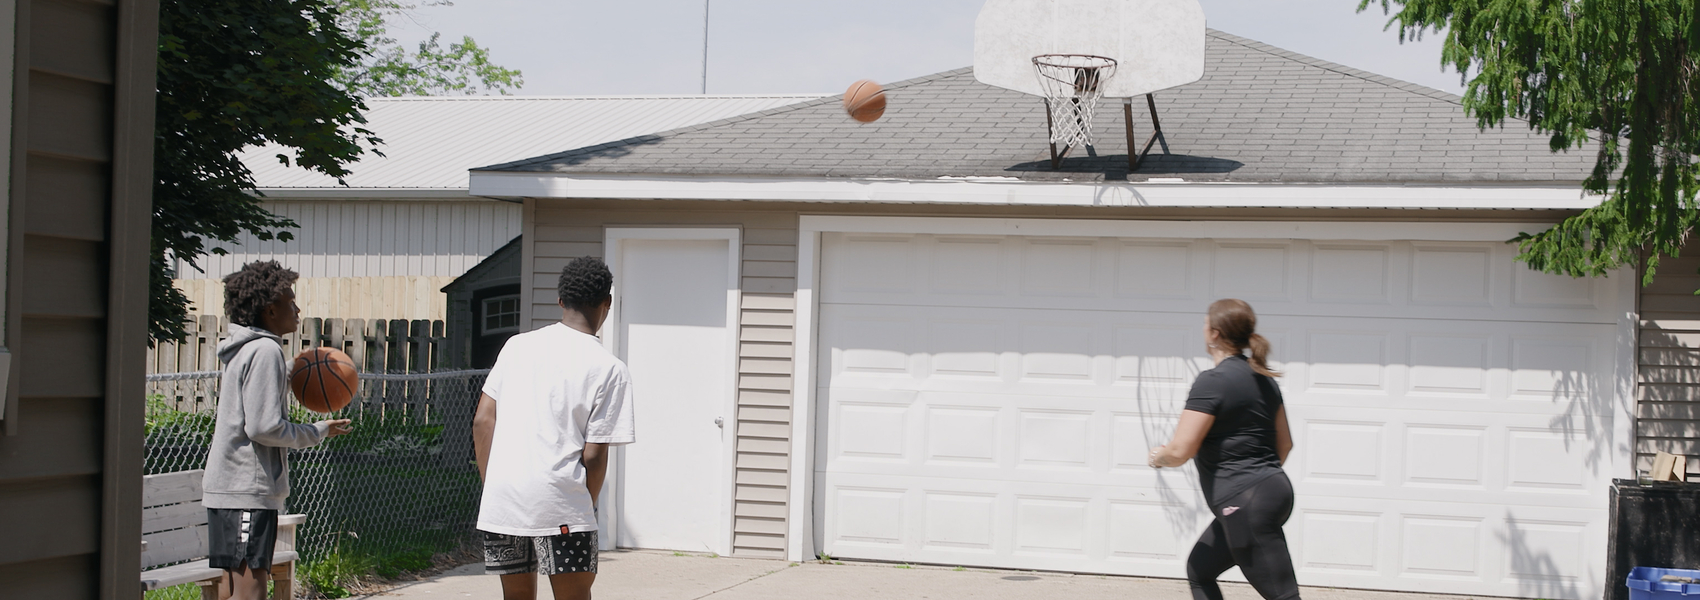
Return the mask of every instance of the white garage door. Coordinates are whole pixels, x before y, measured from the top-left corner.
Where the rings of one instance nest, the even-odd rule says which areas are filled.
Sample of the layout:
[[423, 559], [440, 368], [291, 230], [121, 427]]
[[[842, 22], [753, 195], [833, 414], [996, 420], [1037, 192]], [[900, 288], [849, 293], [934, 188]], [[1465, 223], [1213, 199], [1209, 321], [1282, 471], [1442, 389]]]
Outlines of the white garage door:
[[1183, 578], [1182, 561], [1207, 518], [1192, 469], [1155, 471], [1144, 466], [1148, 448], [1167, 439], [1195, 374], [1208, 367], [1199, 330], [1211, 299], [1234, 296], [1252, 302], [1273, 345], [1298, 449], [1286, 467], [1300, 496], [1288, 529], [1301, 584], [1553, 598], [1598, 598], [1603, 586], [1609, 479], [1627, 438], [1614, 441], [1613, 392], [1619, 296], [1614, 282], [1550, 277], [1522, 269], [1504, 243], [1153, 239], [828, 233], [822, 234], [817, 385], [819, 421], [816, 497], [822, 549], [834, 557]]

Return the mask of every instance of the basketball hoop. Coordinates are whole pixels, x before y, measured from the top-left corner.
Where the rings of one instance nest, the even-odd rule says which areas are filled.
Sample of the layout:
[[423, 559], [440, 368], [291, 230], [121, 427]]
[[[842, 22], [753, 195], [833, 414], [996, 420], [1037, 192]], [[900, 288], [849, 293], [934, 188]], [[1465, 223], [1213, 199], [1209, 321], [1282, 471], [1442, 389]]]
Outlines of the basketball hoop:
[[1119, 61], [1107, 57], [1084, 54], [1043, 54], [1031, 58], [1045, 96], [1049, 114], [1051, 144], [1067, 149], [1092, 143], [1091, 126], [1097, 105], [1103, 94], [1103, 85], [1114, 76]]

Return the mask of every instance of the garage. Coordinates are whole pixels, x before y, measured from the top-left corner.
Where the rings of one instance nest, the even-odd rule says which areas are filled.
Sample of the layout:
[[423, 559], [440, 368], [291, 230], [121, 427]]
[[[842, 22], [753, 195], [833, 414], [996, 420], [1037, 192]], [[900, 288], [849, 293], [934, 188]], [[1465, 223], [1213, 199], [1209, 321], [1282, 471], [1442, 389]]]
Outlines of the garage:
[[986, 219], [803, 217], [804, 261], [815, 252], [819, 271], [799, 276], [819, 297], [798, 325], [815, 327], [813, 506], [819, 551], [839, 558], [1183, 578], [1183, 559], [1208, 518], [1192, 468], [1155, 471], [1144, 465], [1148, 448], [1167, 440], [1194, 376], [1209, 367], [1200, 332], [1205, 306], [1216, 297], [1242, 297], [1259, 311], [1261, 332], [1272, 341], [1297, 448], [1286, 467], [1299, 498], [1287, 528], [1300, 578], [1307, 585], [1552, 598], [1598, 597], [1602, 589], [1612, 465], [1627, 462], [1628, 422], [1616, 349], [1633, 296], [1621, 277], [1577, 280], [1530, 272], [1514, 261], [1516, 224], [1137, 222]]

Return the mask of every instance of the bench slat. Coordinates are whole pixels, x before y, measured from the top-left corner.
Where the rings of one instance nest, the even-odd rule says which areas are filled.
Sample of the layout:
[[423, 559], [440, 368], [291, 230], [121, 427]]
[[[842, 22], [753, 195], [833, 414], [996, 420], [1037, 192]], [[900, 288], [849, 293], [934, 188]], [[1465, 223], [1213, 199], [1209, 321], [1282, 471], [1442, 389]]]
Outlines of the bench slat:
[[144, 568], [203, 557], [207, 556], [208, 540], [207, 526], [203, 525], [182, 529], [145, 535], [143, 540], [148, 542], [147, 549], [143, 552], [142, 563]]
[[144, 476], [143, 506], [156, 506], [201, 500], [204, 470], [192, 470]]
[[199, 500], [195, 501], [145, 508], [143, 512], [142, 531], [144, 535], [191, 526], [207, 525], [208, 520], [207, 511]]
[[[141, 582], [145, 592], [187, 583], [210, 580], [222, 577], [223, 570], [211, 568], [206, 559], [141, 572]], [[297, 553], [292, 551], [274, 553], [273, 565], [277, 565], [292, 562], [298, 559]]]
[[141, 573], [141, 581], [143, 589], [148, 591], [166, 588], [186, 583], [202, 581], [222, 577], [223, 571], [219, 569], [213, 569], [208, 566], [208, 560], [203, 560], [149, 570]]

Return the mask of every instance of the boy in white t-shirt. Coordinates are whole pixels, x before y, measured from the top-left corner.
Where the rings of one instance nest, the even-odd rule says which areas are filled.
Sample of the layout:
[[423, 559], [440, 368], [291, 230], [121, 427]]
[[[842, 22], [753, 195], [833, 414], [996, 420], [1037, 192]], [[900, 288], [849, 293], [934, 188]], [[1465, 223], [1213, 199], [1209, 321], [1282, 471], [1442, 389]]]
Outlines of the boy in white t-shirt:
[[635, 441], [629, 380], [625, 364], [604, 349], [596, 334], [610, 313], [613, 276], [602, 260], [586, 257], [573, 260], [563, 269], [558, 286], [561, 322], [508, 339], [487, 379], [474, 419], [475, 454], [484, 485], [477, 527], [484, 535], [487, 572], [500, 575], [505, 600], [536, 599], [536, 573], [547, 575], [555, 600], [588, 600], [597, 569], [598, 541], [595, 503], [606, 474], [608, 447]]

